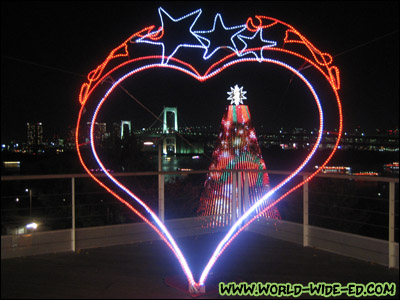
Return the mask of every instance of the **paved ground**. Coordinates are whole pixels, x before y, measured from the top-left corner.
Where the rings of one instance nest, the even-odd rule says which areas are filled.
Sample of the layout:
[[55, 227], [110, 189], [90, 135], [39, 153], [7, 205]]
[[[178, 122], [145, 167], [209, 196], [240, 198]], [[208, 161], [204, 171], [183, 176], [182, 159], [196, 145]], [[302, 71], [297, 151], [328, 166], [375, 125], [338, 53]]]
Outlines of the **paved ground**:
[[[166, 284], [166, 280], [180, 276], [182, 272], [177, 262], [167, 246], [160, 241], [85, 250], [75, 253], [50, 254], [31, 257], [1, 260], [1, 298], [159, 298], [167, 299], [174, 298], [191, 298], [191, 296]], [[224, 253], [213, 269], [214, 274], [210, 278], [208, 289], [213, 289], [213, 284], [221, 279], [225, 281], [240, 280], [248, 282], [306, 283], [311, 282], [338, 282], [345, 284], [352, 282], [360, 283], [377, 282], [395, 282], [398, 299], [399, 270], [397, 270], [310, 248], [304, 248], [299, 245], [262, 236], [249, 232], [243, 232]], [[221, 233], [177, 239], [187, 257], [197, 280], [200, 271], [204, 266], [207, 258], [211, 255], [210, 251], [221, 238]], [[219, 297], [217, 293], [209, 293], [199, 298], [214, 298]]]

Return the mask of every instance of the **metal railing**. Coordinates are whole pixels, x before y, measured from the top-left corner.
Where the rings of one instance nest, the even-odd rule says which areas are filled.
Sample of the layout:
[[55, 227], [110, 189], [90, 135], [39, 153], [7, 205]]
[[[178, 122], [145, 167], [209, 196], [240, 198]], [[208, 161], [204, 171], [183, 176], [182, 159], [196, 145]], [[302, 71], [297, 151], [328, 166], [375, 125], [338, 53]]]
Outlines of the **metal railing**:
[[[331, 174], [319, 174], [314, 178], [334, 180], [346, 180], [356, 182], [367, 182], [376, 184], [380, 183], [388, 185], [387, 194], [382, 198], [375, 198], [388, 204], [387, 212], [377, 212], [388, 216], [386, 221], [388, 233], [387, 237], [389, 257], [389, 268], [395, 265], [394, 257], [395, 249], [395, 233], [398, 228], [396, 224], [396, 219], [398, 208], [395, 204], [396, 190], [396, 183], [398, 188], [399, 178], [393, 178], [362, 176]], [[57, 179], [70, 180], [71, 212], [71, 247], [74, 252], [76, 249], [76, 226], [77, 222], [76, 209], [76, 180], [91, 177], [87, 174], [61, 174], [59, 175], [38, 175], [4, 176], [1, 177], [2, 184], [9, 182], [56, 180]], [[176, 176], [199, 175], [206, 174], [210, 172], [209, 170], [201, 170], [197, 171], [152, 172], [118, 173], [113, 173], [113, 177], [148, 176], [158, 176], [158, 187], [157, 191], [158, 201], [158, 214], [160, 219], [164, 222], [165, 218], [165, 176]], [[238, 207], [242, 207], [242, 200], [244, 204], [244, 207], [248, 208], [248, 182], [246, 173], [253, 172], [267, 172], [270, 177], [278, 176], [286, 176], [291, 173], [286, 171], [260, 170], [214, 170], [211, 172], [231, 172], [234, 178], [232, 190], [241, 189], [238, 185], [242, 184], [242, 180], [237, 180], [243, 176], [244, 180], [244, 194], [243, 199], [241, 193], [233, 193], [233, 200]], [[303, 186], [301, 196], [302, 208], [303, 242], [303, 246], [309, 246], [309, 240], [310, 218], [310, 206], [315, 205], [310, 200], [310, 196], [313, 192], [310, 189], [310, 182], [306, 182]], [[305, 180], [311, 173], [302, 172], [297, 175], [298, 180]], [[30, 215], [32, 211], [32, 191], [29, 189], [30, 203]], [[239, 218], [242, 212], [239, 210], [237, 214], [231, 216], [233, 220]], [[95, 177], [105, 177], [106, 175], [102, 173], [97, 173]], [[381, 225], [363, 223], [372, 226], [383, 226]], [[357, 212], [357, 207], [352, 207]], [[398, 201], [398, 191], [397, 193], [397, 203]]]

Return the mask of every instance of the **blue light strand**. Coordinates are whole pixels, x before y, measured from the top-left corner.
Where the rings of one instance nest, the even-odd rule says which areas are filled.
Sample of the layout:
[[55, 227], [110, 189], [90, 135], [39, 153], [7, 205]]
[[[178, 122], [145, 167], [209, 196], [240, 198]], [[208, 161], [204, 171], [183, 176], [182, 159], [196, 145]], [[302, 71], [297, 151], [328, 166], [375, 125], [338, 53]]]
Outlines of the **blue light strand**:
[[124, 191], [132, 198], [136, 201], [150, 214], [152, 218], [156, 223], [170, 243], [176, 256], [182, 267], [192, 287], [196, 286], [195, 285], [195, 281], [192, 274], [191, 270], [188, 265], [186, 260], [177, 244], [172, 236], [165, 226], [153, 211], [139, 198], [123, 185], [109, 173], [99, 158], [95, 149], [94, 138], [94, 126], [96, 119], [98, 113], [102, 105], [108, 97], [110, 93], [114, 90], [116, 86], [131, 75], [138, 72], [151, 67], [162, 67], [163, 65], [157, 64], [152, 65], [147, 65], [143, 67], [138, 68], [126, 74], [116, 81], [105, 94], [98, 104], [94, 112], [92, 119], [92, 123], [90, 129], [90, 141], [92, 152], [95, 158], [101, 169], [106, 175], [109, 179], [113, 181], [116, 185]]
[[263, 59], [263, 61], [277, 64], [283, 66], [287, 68], [293, 72], [302, 79], [304, 83], [308, 86], [314, 97], [318, 107], [320, 119], [320, 125], [318, 137], [315, 145], [307, 160], [306, 160], [298, 167], [296, 171], [289, 176], [277, 186], [268, 192], [248, 209], [232, 226], [228, 232], [219, 244], [210, 259], [203, 271], [199, 281], [199, 285], [203, 286], [208, 275], [212, 267], [222, 252], [222, 250], [225, 245], [230, 239], [238, 228], [242, 226], [242, 224], [248, 216], [255, 211], [268, 199], [278, 190], [288, 183], [290, 180], [300, 172], [312, 157], [317, 149], [320, 143], [322, 138], [323, 128], [323, 114], [322, 107], [319, 100], [318, 96], [314, 89], [307, 79], [298, 71], [287, 64], [284, 63], [277, 60], [269, 59]]
[[[235, 52], [238, 56], [239, 52], [234, 39], [237, 35], [247, 29], [245, 24], [229, 27], [225, 26], [224, 22], [223, 22], [221, 14], [217, 13], [214, 19], [213, 27], [209, 30], [197, 31], [194, 32], [200, 37], [200, 41], [206, 48], [205, 53], [204, 51], [203, 59], [207, 60], [217, 51], [222, 48], [227, 48]], [[222, 27], [226, 31], [234, 31], [230, 38], [232, 44], [226, 45], [221, 45], [214, 47], [214, 51], [210, 51], [211, 41], [207, 38], [201, 35], [209, 35], [216, 34], [216, 28], [217, 20], [219, 20], [218, 25], [220, 30]]]
[[[196, 33], [194, 33], [192, 29], [202, 12], [201, 8], [175, 20], [170, 14], [169, 14], [161, 7], [159, 7], [158, 12], [160, 17], [161, 23], [162, 28], [155, 31], [151, 32], [140, 38], [135, 41], [138, 43], [146, 43], [156, 45], [160, 45], [162, 48], [162, 64], [168, 64], [170, 58], [174, 56], [178, 49], [182, 47], [193, 48], [204, 48], [203, 42], [201, 43], [199, 38]], [[196, 15], [193, 21], [188, 30], [200, 43], [196, 45], [197, 44], [190, 44], [182, 43], [177, 45], [170, 55], [166, 58], [165, 47], [165, 42], [154, 41], [148, 38], [158, 33], [165, 28], [164, 20], [163, 15], [167, 16], [170, 21], [177, 23], [190, 17]], [[165, 36], [165, 30], [164, 33]]]
[[[263, 30], [264, 29], [260, 28], [251, 36], [238, 35], [238, 39], [240, 39], [246, 46], [237, 54], [240, 56], [251, 54], [255, 55], [256, 58], [261, 62], [263, 58], [262, 53], [265, 48], [269, 48], [274, 47], [278, 44], [276, 43], [278, 42], [264, 39], [262, 34]], [[262, 46], [260, 51], [260, 55], [257, 54], [257, 52], [249, 50], [248, 51], [246, 50], [248, 45], [244, 40], [255, 40], [258, 35], [261, 42], [265, 43], [267, 45]], [[249, 48], [252, 49], [254, 48]]]
[[[187, 74], [192, 76], [200, 81], [206, 80], [217, 74], [226, 68], [237, 63], [244, 62], [255, 62], [260, 60], [256, 58], [238, 58], [225, 64], [211, 73], [205, 76], [200, 76], [185, 68], [170, 64], [150, 64], [137, 68], [123, 76], [115, 82], [105, 94], [98, 105], [93, 116], [90, 135], [91, 137], [91, 148], [97, 162], [105, 174], [118, 186], [141, 205], [152, 217], [165, 236], [170, 242], [179, 261], [193, 287], [195, 283], [192, 273], [184, 257], [175, 241], [165, 226], [159, 219], [155, 213], [141, 200], [128, 189], [120, 183], [109, 173], [101, 162], [96, 152], [94, 142], [94, 130], [95, 118], [102, 104], [117, 85], [130, 76], [136, 73], [150, 68], [165, 67], [171, 68], [182, 71]], [[217, 247], [203, 271], [199, 281], [200, 286], [204, 285], [209, 272], [216, 261], [221, 254], [223, 248], [233, 235], [238, 228], [242, 226], [244, 221], [249, 215], [255, 211], [271, 197], [274, 193], [285, 185], [304, 168], [315, 152], [322, 138], [323, 126], [323, 119], [322, 108], [317, 95], [313, 87], [303, 75], [292, 67], [287, 64], [277, 60], [261, 58], [263, 62], [268, 62], [280, 65], [290, 70], [300, 77], [306, 84], [314, 96], [319, 110], [320, 118], [320, 129], [316, 144], [308, 159], [301, 164], [296, 171], [289, 176], [277, 186], [267, 193], [250, 207], [234, 224]]]
[[[175, 56], [177, 52], [181, 47], [188, 48], [197, 48], [204, 49], [203, 60], [209, 60], [219, 49], [228, 49], [235, 53], [239, 57], [250, 54], [254, 54], [260, 63], [262, 60], [262, 54], [258, 55], [256, 51], [245, 51], [248, 47], [247, 41], [259, 39], [261, 42], [267, 44], [262, 47], [261, 52], [266, 48], [276, 46], [277, 42], [269, 40], [263, 38], [262, 33], [263, 29], [258, 29], [253, 35], [249, 36], [241, 34], [243, 32], [247, 29], [246, 24], [242, 24], [229, 27], [226, 26], [221, 15], [218, 12], [214, 18], [214, 21], [211, 30], [198, 30], [194, 31], [193, 29], [202, 12], [201, 8], [179, 18], [174, 18], [165, 10], [161, 7], [159, 7], [158, 11], [161, 23], [161, 28], [155, 31], [150, 32], [142, 37], [137, 39], [135, 43], [144, 43], [161, 46], [162, 48], [162, 64], [168, 64], [171, 58]], [[177, 44], [173, 51], [169, 54], [165, 52], [167, 47], [166, 42], [158, 40], [152, 40], [150, 36], [157, 36], [163, 29], [165, 34], [165, 21], [168, 20], [177, 23], [194, 16], [194, 18], [187, 32], [200, 42], [197, 44], [183, 43]], [[229, 38], [229, 43], [219, 43], [215, 45], [212, 43], [211, 39], [206, 37], [208, 35], [210, 36], [218, 34], [218, 30], [233, 31]], [[235, 39], [239, 40], [244, 46], [239, 50]]]

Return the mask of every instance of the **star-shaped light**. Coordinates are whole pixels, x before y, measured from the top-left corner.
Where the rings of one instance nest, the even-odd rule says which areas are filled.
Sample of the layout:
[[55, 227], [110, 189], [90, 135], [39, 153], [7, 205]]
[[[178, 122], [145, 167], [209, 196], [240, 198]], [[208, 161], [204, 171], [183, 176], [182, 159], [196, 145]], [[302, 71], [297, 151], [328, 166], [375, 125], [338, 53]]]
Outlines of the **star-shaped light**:
[[221, 16], [218, 12], [214, 19], [214, 23], [212, 29], [205, 31], [195, 31], [194, 33], [199, 37], [199, 41], [204, 45], [205, 51], [203, 57], [204, 59], [208, 59], [217, 51], [222, 48], [228, 48], [234, 52], [238, 53], [237, 47], [233, 39], [240, 33], [246, 29], [246, 24], [229, 27], [225, 26]]
[[[195, 48], [205, 48], [203, 43], [198, 42], [201, 40], [196, 36], [198, 35], [191, 30], [202, 12], [201, 8], [177, 19], [174, 18], [170, 15], [161, 7], [158, 10], [162, 28], [155, 32], [151, 32], [135, 41], [138, 43], [146, 43], [156, 45], [160, 45], [162, 48], [162, 63], [167, 64], [170, 58], [174, 56], [180, 47]], [[153, 36], [161, 30], [163, 30], [163, 34], [161, 38], [156, 41], [149, 39], [149, 36]], [[180, 35], [177, 38], [176, 35]]]
[[[242, 41], [245, 45], [245, 47], [240, 51], [239, 56], [243, 56], [248, 54], [252, 54], [255, 55], [258, 60], [262, 60], [262, 51], [266, 48], [270, 47], [274, 47], [278, 44], [277, 43], [276, 41], [265, 40], [262, 33], [264, 29], [260, 28], [251, 36], [238, 35], [238, 39]], [[257, 48], [262, 48], [256, 52], [257, 51], [249, 51], [250, 49], [254, 49]], [[260, 53], [260, 55], [257, 54]]]
[[244, 96], [247, 92], [248, 91], [243, 91], [243, 87], [239, 88], [237, 84], [236, 84], [234, 88], [230, 87], [231, 91], [226, 93], [230, 96], [226, 99], [231, 101], [230, 105], [231, 104], [238, 105], [240, 104], [243, 104], [243, 100], [248, 99]]

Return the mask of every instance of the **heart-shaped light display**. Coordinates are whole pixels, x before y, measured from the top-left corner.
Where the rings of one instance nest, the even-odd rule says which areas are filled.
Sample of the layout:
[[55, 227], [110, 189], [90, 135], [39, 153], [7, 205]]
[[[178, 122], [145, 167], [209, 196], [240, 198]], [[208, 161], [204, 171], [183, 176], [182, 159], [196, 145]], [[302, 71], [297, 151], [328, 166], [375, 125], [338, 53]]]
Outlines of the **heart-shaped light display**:
[[[190, 293], [198, 293], [205, 284], [208, 275], [212, 267], [219, 257], [237, 235], [252, 222], [281, 200], [315, 176], [330, 161], [338, 146], [342, 132], [342, 118], [340, 98], [337, 91], [340, 87], [338, 67], [332, 65], [332, 58], [329, 54], [321, 52], [292, 26], [271, 17], [261, 16], [249, 17], [246, 23], [229, 27], [225, 25], [221, 15], [217, 14], [211, 27], [205, 30], [196, 27], [196, 23], [201, 14], [201, 9], [179, 18], [174, 18], [163, 9], [159, 8], [161, 26], [157, 28], [154, 25], [143, 29], [130, 36], [124, 43], [112, 50], [103, 63], [88, 74], [88, 81], [82, 85], [79, 97], [81, 107], [78, 118], [76, 133], [77, 151], [81, 162], [87, 173], [99, 184], [128, 207], [144, 221], [152, 227], [173, 252], [178, 260], [188, 280]], [[235, 64], [251, 63], [274, 64], [289, 70], [302, 81], [312, 94], [318, 109], [319, 121], [318, 137], [313, 147], [305, 159], [290, 175], [259, 199], [232, 225], [211, 256], [202, 273], [198, 282], [196, 282], [184, 256], [171, 234], [155, 213], [146, 203], [120, 182], [109, 172], [97, 154], [94, 135], [94, 127], [99, 112], [110, 95], [125, 79], [145, 70], [156, 69], [173, 69], [184, 73], [201, 82], [209, 80]], [[321, 141], [324, 130], [323, 108], [315, 88], [304, 74], [284, 61], [289, 57], [294, 57], [307, 63], [326, 79], [335, 97], [338, 111], [338, 127], [336, 143], [323, 164], [303, 181], [290, 189], [277, 199], [273, 199], [273, 195], [285, 185], [304, 168], [316, 151]], [[104, 181], [94, 176], [87, 166], [81, 152], [80, 136], [82, 113], [91, 113], [90, 146], [95, 160], [107, 177]], [[177, 58], [181, 48], [199, 48], [204, 50], [202, 61], [211, 64], [202, 75], [193, 64]], [[160, 54], [132, 57], [136, 52], [130, 53], [129, 46], [139, 47], [144, 44], [152, 45]], [[172, 41], [168, 36], [174, 25], [183, 28], [188, 41]], [[219, 29], [229, 34], [230, 38], [220, 42], [215, 34]], [[265, 38], [272, 29], [280, 33], [279, 39], [269, 40]], [[145, 216], [131, 204], [132, 200], [147, 212], [149, 217]], [[220, 49], [228, 49], [229, 53], [213, 61]], [[105, 88], [102, 84], [110, 77], [113, 81], [111, 87]], [[129, 196], [129, 201], [123, 198]], [[253, 24], [256, 19], [258, 25]]]

